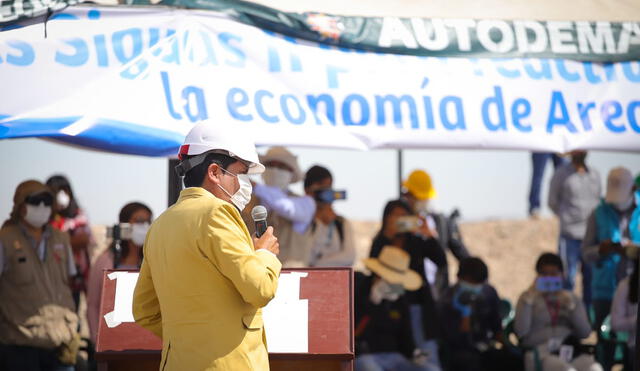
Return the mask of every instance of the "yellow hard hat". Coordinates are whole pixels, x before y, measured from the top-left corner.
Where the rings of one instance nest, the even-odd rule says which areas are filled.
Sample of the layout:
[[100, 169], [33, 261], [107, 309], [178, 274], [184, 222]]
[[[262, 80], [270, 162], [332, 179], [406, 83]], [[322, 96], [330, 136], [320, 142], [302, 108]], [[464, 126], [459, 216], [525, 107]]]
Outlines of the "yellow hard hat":
[[435, 188], [433, 187], [431, 178], [429, 174], [423, 170], [414, 170], [409, 176], [402, 184], [413, 196], [420, 200], [431, 199], [435, 198], [437, 194]]

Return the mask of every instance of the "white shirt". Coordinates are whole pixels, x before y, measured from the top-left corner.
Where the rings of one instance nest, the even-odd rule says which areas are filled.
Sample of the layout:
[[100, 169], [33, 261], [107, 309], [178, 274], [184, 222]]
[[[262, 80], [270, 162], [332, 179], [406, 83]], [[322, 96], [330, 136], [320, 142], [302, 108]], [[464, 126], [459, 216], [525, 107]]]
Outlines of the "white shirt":
[[315, 214], [316, 207], [315, 202], [311, 196], [299, 196], [289, 195], [286, 191], [276, 187], [269, 186], [262, 184], [256, 184], [254, 187], [254, 192], [268, 210], [274, 212], [280, 216], [291, 221], [292, 225], [294, 231], [300, 234], [304, 233], [312, 221]]

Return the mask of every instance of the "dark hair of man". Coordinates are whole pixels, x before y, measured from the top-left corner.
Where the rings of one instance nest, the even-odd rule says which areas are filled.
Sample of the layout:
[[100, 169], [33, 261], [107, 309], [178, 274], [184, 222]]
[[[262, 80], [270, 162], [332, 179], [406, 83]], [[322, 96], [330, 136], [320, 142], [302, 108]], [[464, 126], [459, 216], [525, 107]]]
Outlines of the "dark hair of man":
[[46, 181], [46, 185], [52, 189], [54, 196], [61, 190], [65, 191], [68, 194], [70, 199], [69, 204], [65, 209], [60, 211], [59, 214], [63, 217], [67, 218], [71, 218], [76, 217], [79, 211], [79, 206], [74, 196], [69, 180], [65, 176], [57, 174], [52, 176]]
[[328, 178], [332, 178], [331, 172], [326, 168], [322, 166], [318, 165], [314, 165], [306, 172], [304, 180], [304, 188], [306, 189], [315, 183], [320, 182]]
[[[210, 153], [206, 155], [205, 160], [200, 164], [194, 167], [187, 172], [184, 177], [184, 181], [185, 187], [200, 187], [203, 183], [209, 167], [213, 163], [218, 164], [221, 168], [226, 170], [230, 165], [237, 161], [236, 159], [224, 154], [214, 153]], [[184, 159], [188, 159], [195, 156], [188, 156]]]
[[463, 258], [460, 262], [457, 277], [460, 279], [470, 280], [474, 283], [480, 283], [485, 282], [488, 278], [488, 269], [486, 265], [480, 258], [474, 257]]
[[542, 267], [548, 265], [557, 267], [563, 273], [563, 264], [561, 258], [557, 254], [551, 253], [543, 253], [538, 259], [536, 263], [535, 268], [537, 273], [541, 273]]

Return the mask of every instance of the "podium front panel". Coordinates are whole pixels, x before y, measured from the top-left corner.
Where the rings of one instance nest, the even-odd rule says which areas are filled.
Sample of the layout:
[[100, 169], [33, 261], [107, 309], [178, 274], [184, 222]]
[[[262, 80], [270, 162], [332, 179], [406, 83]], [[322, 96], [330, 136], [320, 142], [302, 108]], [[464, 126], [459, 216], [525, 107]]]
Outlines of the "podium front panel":
[[[323, 364], [327, 365], [333, 361], [342, 364], [351, 364], [354, 357], [353, 334], [353, 273], [351, 268], [298, 268], [294, 269], [283, 269], [282, 273], [296, 272], [307, 273], [307, 276], [300, 280], [300, 299], [308, 299], [308, 353], [269, 353], [274, 369], [290, 369], [276, 366], [293, 365], [297, 362], [301, 365], [312, 365], [315, 359], [318, 365]], [[104, 276], [96, 349], [97, 353], [96, 358], [103, 363], [102, 369], [122, 369], [122, 367], [105, 367], [105, 362], [115, 366], [119, 364], [123, 366], [132, 361], [148, 364], [158, 364], [162, 342], [156, 335], [132, 322], [124, 322], [114, 327], [108, 327], [104, 315], [114, 310], [116, 286], [118, 280], [111, 280], [106, 276], [114, 270], [108, 270]]]

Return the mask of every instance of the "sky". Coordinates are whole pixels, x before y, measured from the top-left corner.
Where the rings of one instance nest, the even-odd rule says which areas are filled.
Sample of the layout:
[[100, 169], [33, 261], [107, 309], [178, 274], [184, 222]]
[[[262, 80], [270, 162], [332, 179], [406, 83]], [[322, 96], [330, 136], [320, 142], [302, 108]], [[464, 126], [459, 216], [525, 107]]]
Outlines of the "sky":
[[[168, 159], [113, 154], [71, 147], [38, 139], [13, 139], [0, 141], [0, 173], [3, 177], [0, 186], [0, 216], [0, 222], [9, 216], [15, 187], [26, 179], [37, 179], [44, 182], [51, 175], [64, 174], [70, 179], [76, 197], [94, 224], [114, 224], [121, 206], [132, 201], [140, 201], [150, 206], [156, 217], [167, 208], [167, 187]], [[434, 209], [447, 213], [458, 207], [464, 220], [473, 221], [492, 219], [520, 219], [526, 217], [531, 167], [530, 153], [524, 151], [460, 150], [403, 150], [403, 174], [405, 178], [413, 169], [425, 169], [432, 177], [438, 196], [433, 203]], [[328, 167], [334, 175], [334, 188], [347, 190], [348, 200], [334, 203], [337, 213], [354, 220], [379, 220], [385, 203], [398, 196], [398, 155], [396, 150], [361, 151], [297, 148], [289, 148], [297, 155], [303, 172], [316, 163]], [[640, 154], [592, 151], [586, 161], [600, 172], [604, 190], [607, 172], [615, 166], [626, 166], [634, 175], [640, 173]], [[553, 167], [550, 161], [544, 175], [542, 199], [544, 204]], [[302, 193], [302, 182], [292, 185], [292, 190]], [[545, 205], [542, 215], [550, 215]], [[259, 148], [260, 153], [266, 152], [266, 148]]]

